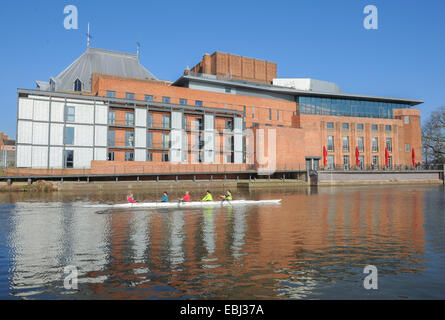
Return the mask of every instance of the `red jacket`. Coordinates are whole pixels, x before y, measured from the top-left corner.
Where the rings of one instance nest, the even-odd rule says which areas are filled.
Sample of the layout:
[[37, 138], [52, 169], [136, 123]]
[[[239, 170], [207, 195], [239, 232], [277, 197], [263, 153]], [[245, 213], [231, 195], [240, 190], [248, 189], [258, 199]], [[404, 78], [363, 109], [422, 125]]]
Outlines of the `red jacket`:
[[182, 199], [182, 201], [186, 202], [190, 202], [191, 201], [190, 194], [185, 195]]
[[136, 203], [136, 202], [133, 197], [129, 197], [131, 196], [127, 197], [127, 199], [129, 203]]

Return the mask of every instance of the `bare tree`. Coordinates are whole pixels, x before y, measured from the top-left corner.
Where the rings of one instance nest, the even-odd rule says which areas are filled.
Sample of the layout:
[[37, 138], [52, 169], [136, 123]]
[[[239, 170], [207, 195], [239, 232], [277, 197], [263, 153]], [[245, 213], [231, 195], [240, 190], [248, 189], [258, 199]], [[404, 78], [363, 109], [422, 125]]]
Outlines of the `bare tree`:
[[426, 163], [438, 163], [445, 164], [445, 106], [441, 106], [438, 110], [433, 111], [430, 117], [427, 121], [423, 126], [422, 131], [422, 142], [423, 156]]

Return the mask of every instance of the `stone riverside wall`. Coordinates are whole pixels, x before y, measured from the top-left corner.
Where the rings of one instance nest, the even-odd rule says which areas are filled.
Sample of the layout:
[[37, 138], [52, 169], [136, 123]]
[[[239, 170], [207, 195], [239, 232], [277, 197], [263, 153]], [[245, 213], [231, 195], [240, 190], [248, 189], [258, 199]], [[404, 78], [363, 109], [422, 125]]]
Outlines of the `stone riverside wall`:
[[441, 172], [432, 172], [319, 172], [318, 177], [318, 185], [351, 184], [361, 184], [398, 183], [424, 183], [439, 184], [443, 183]]

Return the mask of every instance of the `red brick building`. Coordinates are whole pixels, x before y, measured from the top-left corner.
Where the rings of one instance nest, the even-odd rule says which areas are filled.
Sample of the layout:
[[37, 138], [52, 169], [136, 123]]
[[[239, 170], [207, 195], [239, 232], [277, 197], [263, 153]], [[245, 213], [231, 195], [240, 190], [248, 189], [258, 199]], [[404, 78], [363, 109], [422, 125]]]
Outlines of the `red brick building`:
[[[48, 155], [39, 157], [35, 166], [20, 155], [21, 133], [18, 128], [19, 146], [18, 165], [23, 168], [46, 169], [80, 169], [79, 162], [92, 173], [131, 172], [228, 172], [255, 169], [265, 166], [272, 170], [305, 170], [307, 157], [321, 158], [320, 166], [326, 169], [407, 166], [419, 161], [421, 152], [420, 111], [411, 107], [423, 102], [415, 100], [348, 94], [343, 94], [336, 84], [310, 79], [277, 79], [277, 64], [265, 61], [216, 52], [211, 55], [206, 54], [201, 62], [174, 82], [160, 81], [138, 64], [137, 57], [125, 54], [118, 58], [129, 60], [125, 70], [111, 74], [107, 68], [93, 70], [89, 76], [75, 74], [81, 67], [73, 65], [52, 84], [39, 83], [40, 91], [19, 90], [19, 99], [30, 100], [43, 95], [47, 99], [64, 101], [65, 119], [60, 123], [67, 127], [66, 114], [70, 99], [85, 99], [94, 104], [95, 116], [90, 124], [94, 142], [87, 145], [77, 145], [74, 140], [83, 139], [78, 132], [82, 128], [73, 128], [70, 132], [73, 136], [73, 152], [67, 144], [54, 145], [54, 150], [63, 150], [63, 156], [56, 156], [61, 166], [51, 165], [51, 149], [53, 145], [49, 142]], [[94, 50], [90, 54], [103, 55], [103, 61], [114, 58], [117, 53]], [[107, 123], [97, 123], [97, 118], [104, 118], [96, 110], [98, 103], [106, 114]], [[58, 86], [68, 88], [72, 82], [72, 92], [57, 90]], [[28, 149], [32, 151], [41, 145], [32, 143]], [[264, 166], [261, 154], [268, 158], [269, 164]], [[87, 124], [73, 122], [73, 127]], [[71, 106], [72, 118], [77, 109]]]

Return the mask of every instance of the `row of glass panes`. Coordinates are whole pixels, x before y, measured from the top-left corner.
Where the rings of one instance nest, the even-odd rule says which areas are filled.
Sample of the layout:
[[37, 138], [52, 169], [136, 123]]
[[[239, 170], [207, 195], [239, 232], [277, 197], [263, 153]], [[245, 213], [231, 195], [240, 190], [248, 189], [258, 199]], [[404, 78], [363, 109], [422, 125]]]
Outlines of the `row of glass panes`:
[[[328, 155], [327, 160], [327, 168], [331, 170], [335, 169], [335, 159], [334, 155]], [[351, 165], [350, 156], [348, 155], [343, 155], [343, 166], [345, 169], [349, 169]], [[376, 168], [378, 168], [379, 164], [379, 156], [375, 155], [373, 156], [372, 157], [372, 166]], [[362, 170], [363, 169], [365, 164], [364, 161], [364, 156], [359, 156], [359, 162], [360, 162], [359, 166]], [[392, 167], [392, 156], [389, 156], [388, 161], [389, 167]]]
[[[334, 123], [332, 122], [327, 122], [327, 129], [333, 130], [334, 128]], [[342, 129], [345, 130], [349, 130], [350, 126], [349, 123], [342, 123]], [[363, 131], [364, 129], [364, 124], [357, 124], [357, 130], [359, 131]], [[390, 125], [385, 125], [385, 128], [386, 132], [391, 132], [392, 130], [392, 126]], [[371, 129], [372, 127], [372, 131], [378, 131], [378, 125], [376, 124], [372, 124]]]
[[[125, 146], [128, 147], [134, 147], [134, 132], [132, 131], [126, 131], [125, 134]], [[162, 133], [162, 144], [161, 148], [164, 149], [169, 149], [171, 146], [170, 139], [170, 135], [167, 133]], [[108, 130], [107, 140], [108, 146], [116, 146], [115, 135], [116, 130]], [[146, 142], [147, 144], [147, 148], [153, 148], [153, 132], [147, 132], [147, 138]]]
[[[107, 91], [106, 93], [106, 97], [111, 98], [116, 98], [116, 91]], [[152, 102], [155, 96], [151, 95], [144, 95], [144, 100], [147, 102]], [[135, 98], [135, 94], [133, 93], [128, 93], [127, 91], [126, 95], [126, 99], [129, 100], [134, 100]], [[171, 102], [171, 98], [167, 96], [163, 96], [162, 99], [162, 103], [165, 103], [170, 104]], [[195, 100], [195, 106], [201, 106], [203, 105], [203, 101], [199, 100]], [[187, 105], [187, 99], [183, 98], [180, 99], [180, 104], [183, 105]]]
[[[345, 136], [343, 137], [342, 138], [342, 148], [343, 152], [349, 152], [350, 150], [349, 136]], [[330, 152], [334, 152], [335, 149], [334, 144], [334, 136], [328, 136], [327, 141], [327, 151]], [[378, 139], [377, 137], [373, 137], [372, 140], [372, 152], [378, 152], [379, 150], [379, 146]], [[359, 152], [364, 152], [364, 137], [358, 137], [357, 140], [357, 146], [359, 150]], [[386, 147], [390, 153], [391, 151], [392, 153], [392, 138], [386, 138]]]
[[323, 98], [309, 97], [299, 97], [299, 107], [300, 113], [305, 114], [327, 115], [338, 116], [364, 117], [379, 118], [393, 118], [393, 109], [401, 109], [410, 108], [410, 105], [380, 102], [357, 100]]
[[[128, 151], [130, 152], [125, 152], [125, 161], [134, 161], [134, 152]], [[113, 151], [109, 151], [108, 153], [107, 160], [110, 161], [114, 161], [115, 159], [115, 152]], [[169, 162], [169, 153], [162, 153], [162, 162]], [[226, 155], [226, 162], [228, 163], [232, 163], [234, 162], [234, 158], [233, 154], [229, 155]], [[151, 152], [147, 152], [146, 161], [148, 162], [152, 162], [153, 160], [153, 153]], [[196, 154], [195, 157], [195, 161], [198, 162], [203, 162], [203, 158], [201, 154]], [[187, 152], [183, 152], [182, 155], [182, 161], [186, 163], [188, 159]], [[175, 151], [179, 152], [181, 151], [177, 150]], [[72, 160], [73, 156], [71, 156]]]
[[[171, 129], [171, 119], [170, 115], [163, 115], [162, 118], [161, 128], [166, 129]], [[125, 119], [125, 126], [134, 126], [134, 112], [126, 112]], [[109, 125], [116, 125], [116, 116], [115, 111], [109, 111], [108, 117], [108, 121]], [[153, 114], [149, 113], [147, 115], [147, 127], [154, 128], [153, 121]], [[197, 130], [203, 130], [202, 123], [202, 118], [195, 118], [195, 126]], [[187, 118], [183, 116], [182, 123], [182, 128], [187, 130]], [[226, 121], [226, 129], [232, 128], [232, 121], [228, 122]]]
[[[134, 161], [134, 152], [128, 151], [130, 152], [125, 152], [125, 161]], [[113, 151], [109, 151], [107, 156], [107, 160], [110, 161], [114, 161], [115, 159], [115, 152]], [[167, 153], [162, 153], [162, 161], [164, 162], [168, 162], [169, 160], [169, 154]], [[149, 162], [153, 161], [153, 153], [149, 152], [147, 152], [147, 154], [146, 161]]]

